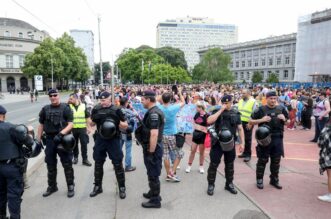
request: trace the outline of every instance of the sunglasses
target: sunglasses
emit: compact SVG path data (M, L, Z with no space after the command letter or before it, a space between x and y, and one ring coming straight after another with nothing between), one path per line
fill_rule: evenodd
M49 95L49 97L57 97L59 95L57 94L52 94L54 95Z

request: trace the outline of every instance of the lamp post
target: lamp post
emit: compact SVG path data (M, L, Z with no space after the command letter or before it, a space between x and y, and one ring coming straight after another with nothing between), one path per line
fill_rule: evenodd
M142 58L142 66L141 79L142 84L144 84L143 76L144 66L144 61Z
M51 88L53 89L54 88L53 83L53 74L54 76L53 69L53 64L52 53L51 55Z

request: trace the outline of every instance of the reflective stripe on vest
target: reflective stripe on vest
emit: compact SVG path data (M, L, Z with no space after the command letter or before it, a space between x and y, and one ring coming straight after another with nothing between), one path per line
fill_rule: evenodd
M253 111L253 107L255 102L255 100L251 98L247 101L245 103L243 99L241 99L238 104L238 109L241 114L241 121L245 122L249 122L251 115Z
M85 112L86 108L85 104L80 104L77 109L71 104L70 105L71 110L72 108L73 114L73 128L84 128L86 127L86 123Z

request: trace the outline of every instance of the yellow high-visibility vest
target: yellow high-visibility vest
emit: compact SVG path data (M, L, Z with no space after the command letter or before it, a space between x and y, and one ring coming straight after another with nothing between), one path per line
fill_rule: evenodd
M253 108L255 103L255 99L251 98L249 100L245 101L242 99L239 101L238 105L238 109L241 114L241 121L245 122L249 122L251 115L253 111Z
M73 104L70 104L70 108L72 109L73 113L73 128L86 128L86 123L85 112L86 108L85 104L80 104L77 109L77 111Z

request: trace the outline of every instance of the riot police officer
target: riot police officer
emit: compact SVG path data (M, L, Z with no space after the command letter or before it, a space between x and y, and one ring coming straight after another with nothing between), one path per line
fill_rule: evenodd
M102 185L103 171L103 167L105 160L107 156L111 159L114 166L115 174L117 179L119 190L119 197L123 200L126 196L125 179L125 175L123 166L122 162L123 158L123 153L121 149L120 140L120 129L127 129L128 125L124 114L121 109L111 103L111 96L109 92L105 91L99 95L100 103L92 109L91 117L92 121L91 126L97 126L97 130L94 135L95 145L93 149L93 158L95 162L94 179L94 186L93 190L90 194L90 197L93 197L103 192Z
M267 106L261 106L255 110L250 121L252 125L258 124L260 127L265 126L268 128L262 128L257 130L256 136L258 143L256 148L257 154L258 159L256 167L256 184L259 189L263 189L263 178L266 165L270 156L270 173L271 171L270 180L270 184L278 189L283 189L279 182L279 172L280 166L281 156L284 156L283 142L283 138L284 126L288 121L288 113L286 109L282 106L277 104L277 96L275 91L270 91L266 94L267 100ZM271 140L265 139L260 139L269 129Z
M58 189L56 180L57 174L57 154L59 155L64 171L68 189L67 195L69 198L74 196L74 171L72 167L72 163L73 155L72 151L63 150L62 146L63 142L63 137L70 132L73 126L73 114L70 108L67 104L60 102L60 97L58 91L55 89L50 89L48 93L51 104L47 105L43 107L39 114L39 123L37 139L39 140L39 142L44 131L46 135L45 161L47 165L48 189L43 193L43 197L46 197L59 190Z
M15 218L20 218L21 206L21 197L24 191L23 184L23 174L25 162L23 155L22 146L23 142L20 140L24 140L27 135L27 128L22 126L19 128L23 128L23 132L16 132L16 126L8 122L5 122L6 109L0 105L0 140L1 144L0 149L0 219L6 219L7 201L10 215L10 218L17 219Z
M148 109L143 119L141 126L137 129L136 136L137 141L142 145L143 149L144 161L147 171L150 191L142 195L150 201L147 202L143 202L141 207L148 208L161 208L160 184L159 175L160 177L162 166L162 160L163 152L162 143L164 124L164 115L160 109L156 105L156 95L154 91L148 91L143 92L142 101L144 108Z
M224 159L225 167L224 169L226 181L225 188L228 191L233 194L237 194L237 190L235 188L233 183L234 169L234 162L236 155L235 146L236 134L237 128L239 131L240 143L244 142L244 133L240 117L240 113L236 110L232 108L232 96L226 95L221 98L222 105L221 109L214 114L210 116L207 120L208 124L215 124L215 130L212 131L212 147L210 153L210 163L207 176L208 184L207 194L212 196L214 192L217 169L220 163L223 153L224 155ZM241 152L243 149L242 144L239 144Z

